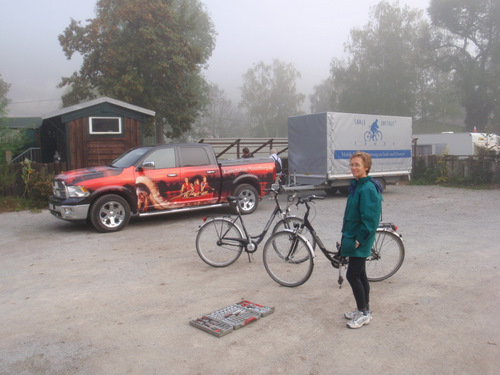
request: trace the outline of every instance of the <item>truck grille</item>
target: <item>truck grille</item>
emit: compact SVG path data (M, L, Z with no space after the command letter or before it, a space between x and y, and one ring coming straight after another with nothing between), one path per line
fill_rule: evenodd
M54 196L59 197L57 198L65 199L67 198L66 193L66 186L64 182L62 181L57 180L53 180L53 192Z

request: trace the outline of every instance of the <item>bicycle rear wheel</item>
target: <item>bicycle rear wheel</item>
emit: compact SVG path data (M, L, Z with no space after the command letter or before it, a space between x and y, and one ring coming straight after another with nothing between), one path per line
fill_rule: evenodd
M214 267L225 267L235 262L239 257L243 250L243 235L239 227L230 220L223 218L214 218L204 223L198 231L196 239L196 250L201 259L206 263Z
M266 270L273 280L284 286L291 287L295 287L301 285L307 281L313 272L314 262L314 256L312 251L307 243L301 236L296 234L291 231L280 231L272 235L267 241L263 250L263 262Z
M400 237L396 233L379 228L377 231L375 241L372 247L372 253L366 260L366 270L369 281L375 282L384 280L395 274L399 269L404 261L405 253L404 245Z
M294 230L296 225L300 226L303 222L302 218L294 216L289 216L277 222L272 231L273 234L283 230ZM310 232L308 228L304 227L299 234L303 235L309 242L313 250L315 249L316 245L314 238Z

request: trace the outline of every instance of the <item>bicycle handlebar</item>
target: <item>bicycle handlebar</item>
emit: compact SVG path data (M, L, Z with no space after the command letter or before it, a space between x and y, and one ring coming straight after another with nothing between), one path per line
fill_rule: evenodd
M324 196L319 196L312 194L314 195L312 195L305 197L299 197L298 202L297 200L297 205L300 204L306 204L313 201L317 199L319 199L321 200L325 198Z

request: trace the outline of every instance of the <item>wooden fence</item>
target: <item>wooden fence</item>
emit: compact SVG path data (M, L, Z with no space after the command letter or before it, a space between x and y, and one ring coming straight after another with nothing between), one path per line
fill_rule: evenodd
M451 178L477 180L476 182L491 183L500 183L500 155L476 155L472 156L440 155L428 155L424 156L413 156L413 165L412 178L421 177L415 175L424 171L444 165L447 177Z
M0 196L22 196L25 190L25 186L22 177L23 163L13 163L11 164L2 166L2 169L0 177ZM49 176L56 175L67 170L65 162L51 163L47 163L31 162L31 169L36 172L44 176Z

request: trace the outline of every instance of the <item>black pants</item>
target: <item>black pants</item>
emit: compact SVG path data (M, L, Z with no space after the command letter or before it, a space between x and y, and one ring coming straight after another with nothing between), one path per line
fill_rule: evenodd
M369 309L369 296L370 288L365 266L366 262L366 258L350 257L349 259L349 263L346 275L347 279L351 286L356 302L358 310L363 311Z

